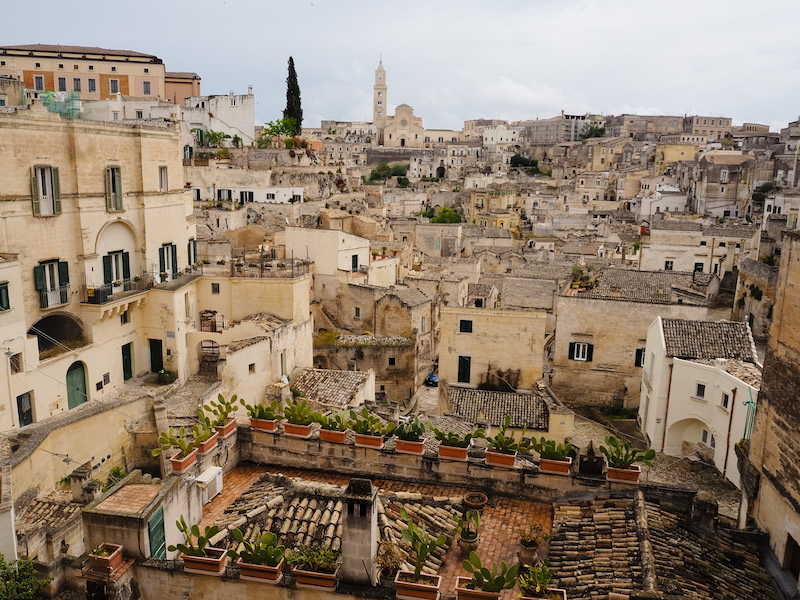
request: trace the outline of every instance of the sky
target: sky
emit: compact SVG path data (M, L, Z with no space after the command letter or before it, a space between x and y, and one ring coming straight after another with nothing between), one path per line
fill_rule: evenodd
M479 118L518 120L553 117L563 111L569 113L702 115L731 117L736 122L768 123L775 132L800 116L800 57L796 44L800 10L799 0L601 0L423 0L358 2L353 0L197 0L186 2L140 0L133 4L86 0L73 7L50 0L7 3L3 10L5 23L36 23L29 27L5 27L0 45L35 43L96 46L155 54L164 61L167 71L193 71L200 74L202 94L245 93L251 84L256 98L256 124L282 117L285 101L288 56L294 57L300 87L305 127L318 127L321 119L371 121L374 72L381 57L387 73L389 115L401 102L412 106L426 128L461 129L465 120Z

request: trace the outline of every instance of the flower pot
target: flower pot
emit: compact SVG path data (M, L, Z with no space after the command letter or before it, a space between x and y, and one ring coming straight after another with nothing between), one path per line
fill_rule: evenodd
M572 457L567 457L566 459L562 460L540 458L540 463L539 470L541 473L558 475L569 475L570 470L572 463Z
M335 589L340 568L339 566L334 573L326 573L302 570L292 566L291 569L297 580L298 587L305 587L315 589L324 589L331 590Z
M218 441L219 433L220 432L214 431L214 433L206 440L199 445L197 449L200 456L204 456L211 452L217 445Z
M470 492L464 495L464 501L465 509L468 510L481 511L486 505L488 501L488 497L483 492Z
M407 454L422 455L424 451L424 440L416 441L410 441L397 438L396 441L396 452Z
M259 419L250 417L251 428L259 431L271 433L275 433L277 429L278 420L276 419L269 420L265 419Z
M467 461L468 451L468 447L460 448L462 447L447 446L439 444L439 457L445 459L459 461L463 462Z
M102 543L101 547L108 551L109 555L105 556L90 554L89 559L90 570L95 573L108 576L112 575L123 563L123 546L109 543Z
M460 549L463 554L469 555L469 553L476 550L479 542L479 537L469 540L463 538L459 535L457 542Z
M342 444L346 443L347 431L338 431L332 430L320 429L319 434L320 440L323 441Z
M305 425L300 425L288 422L284 419L283 423L285 435L305 439L310 438L312 426L311 424Z
M377 436L355 433L355 445L358 447L370 448L380 450L384 447L384 436Z
M513 468L514 466L517 453L511 454L507 454L488 449L485 450L486 461L486 465Z
M397 574L394 581L397 598L401 600L436 600L439 595L439 591L441 583L441 576L421 575L419 579L414 579L414 572L404 571L400 570Z
M458 577L456 583L456 595L459 600L497 600L499 597L499 592L487 592L477 589L472 589L461 587L472 579L468 577Z
M236 427L236 422L235 418L230 418L224 425L218 426L220 425L215 426L215 430L219 432L221 438L225 439L231 435L235 431Z
M538 558L538 553L539 545L531 547L521 545L520 549L517 554L521 568L525 565L534 565Z
M205 551L208 555L203 557L181 554L180 557L184 563L184 571L191 573L217 576L221 576L224 571L225 550L211 547L206 547Z
M198 452L198 451L195 447L188 455L184 456L181 454L169 458L174 474L179 475L186 472L195 464Z
M261 582L273 584L278 584L282 579L282 569L285 559L281 559L280 563L276 566L261 565L244 562L240 559L236 559L235 565L240 569L241 579L245 580Z
M522 595L520 596L520 600L550 600L557 598L560 600L567 600L566 590L558 588L549 588L548 586L546 595L541 595L543 592L535 592L532 590L522 590Z
M638 481L641 469L638 465L631 465L631 467L626 469L613 467L609 465L607 468L607 481L612 482L636 484Z

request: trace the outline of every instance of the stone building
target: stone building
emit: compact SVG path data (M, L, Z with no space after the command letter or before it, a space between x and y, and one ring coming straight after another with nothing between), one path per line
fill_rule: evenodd
M737 282L732 316L733 320L748 322L754 338L760 340L767 340L775 306L775 296L778 284L779 271L777 266L771 266L753 258L743 258L739 265Z
M727 117L721 117L699 116L698 115L684 117L683 122L683 133L703 136L710 142L715 142L720 141L725 138L726 134L731 133L731 118Z
M688 178L684 175L680 184L690 190L690 207L694 213L716 217L737 217L744 214L745 205L749 201L754 188L755 167L756 163L755 157L743 154L737 151L727 151L720 150L705 152L689 169Z

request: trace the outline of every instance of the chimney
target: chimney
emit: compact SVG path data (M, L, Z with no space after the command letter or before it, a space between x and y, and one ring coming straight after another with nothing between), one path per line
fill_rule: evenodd
M378 488L373 487L369 479L352 478L344 493L342 500L346 507L343 511L342 530L342 579L350 583L373 586L377 584L377 569L374 558L377 552L378 540L377 513L377 496Z
M252 95L252 85L248 85L248 95Z

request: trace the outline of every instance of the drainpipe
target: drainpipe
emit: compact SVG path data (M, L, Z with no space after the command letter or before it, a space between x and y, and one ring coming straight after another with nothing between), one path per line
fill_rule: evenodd
M728 427L726 445L725 461L723 467L722 475L725 477L726 473L730 448L731 433L734 411L736 403L735 401L738 388L734 388L732 392L731 407Z
M712 237L712 241L710 253L709 264L709 273L713 275L713 262L714 254L715 238Z
M666 403L665 408L663 428L662 437L661 447L660 451L663 452L664 451L667 428L667 421L669 406L671 391L672 377L673 373L674 363L670 363L669 368L670 372L668 384L668 389Z

